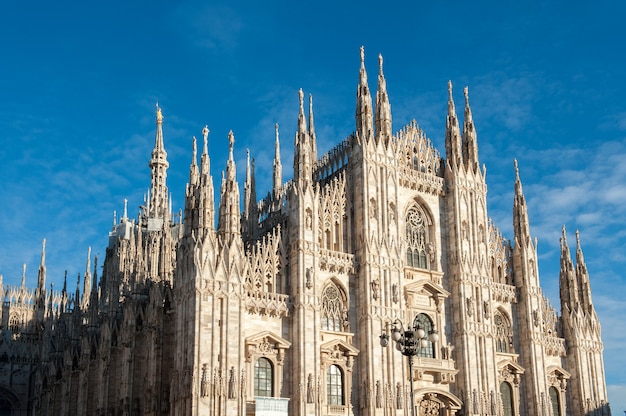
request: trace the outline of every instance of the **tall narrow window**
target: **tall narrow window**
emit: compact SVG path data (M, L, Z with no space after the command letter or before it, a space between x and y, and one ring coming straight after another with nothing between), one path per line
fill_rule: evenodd
M426 216L421 208L417 206L413 206L408 211L406 219L407 262L407 266L426 269L428 268L427 259L428 235Z
M552 385L549 389L549 393L551 402L552 412L552 416L561 416L559 393L559 391L553 386Z
M327 400L329 405L344 405L343 378L343 374L341 369L336 365L331 365L327 371Z
M343 327L345 310L347 310L344 304L344 298L343 294L337 286L331 283L324 290L322 297L322 329L330 331L344 331Z
M514 416L513 409L513 398L512 389L509 383L503 381L500 385L500 390L503 408L503 416Z
M427 338L433 330L433 324L430 318L425 314L421 313L416 316L413 325L415 327L419 327L423 329ZM423 357L430 358L434 358L434 351L435 349L433 343L429 340L427 340L426 345L418 347L418 356Z
M256 361L254 369L254 395L262 397L273 397L273 370L272 363L266 358L261 357Z

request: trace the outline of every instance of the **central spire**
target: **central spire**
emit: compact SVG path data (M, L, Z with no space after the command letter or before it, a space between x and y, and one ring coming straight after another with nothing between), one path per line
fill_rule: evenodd
M156 134L154 147L149 165L151 169L151 184L148 211L148 218L163 218L167 217L168 211L168 190L166 185L167 169L169 166L167 159L167 154L164 149L162 128L163 116L161 110L157 102L156 107Z

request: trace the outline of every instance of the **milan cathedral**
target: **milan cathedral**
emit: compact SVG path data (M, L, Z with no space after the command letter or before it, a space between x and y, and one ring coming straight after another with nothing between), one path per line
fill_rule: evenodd
M122 215L114 220L103 261L87 251L85 271L77 277L67 276L61 291L46 287L45 239L35 288L27 288L25 268L20 287L0 284L3 301L0 324L0 415L214 415L609 416L600 325L592 300L590 282L578 232L573 239L563 227L560 243L560 313L551 306L540 287L536 241L532 238L519 167L514 164L513 234L508 241L488 217L486 171L479 162L477 136L466 87L462 122L458 118L450 82L445 120L445 156L441 155L414 120L393 134L391 108L380 56L375 97L370 92L362 48L353 133L323 155L318 155L312 100L299 91L299 111L295 135L292 179L284 181L278 127L268 135L275 146L272 189L257 199L254 161L248 153L242 197L235 167L235 134L229 133L229 151L217 201L208 151L209 129L203 128L200 158L194 137L183 211L173 213L167 183L168 161L162 129L163 115L157 105L155 143L150 158L151 184L136 218L129 218L126 203Z

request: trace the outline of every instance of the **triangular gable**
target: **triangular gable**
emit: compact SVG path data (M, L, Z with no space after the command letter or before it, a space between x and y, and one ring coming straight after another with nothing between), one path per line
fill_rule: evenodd
M345 356L357 356L360 352L357 348L350 344L349 344L342 340L338 339L334 339L324 344L322 344L320 348L322 353L326 353L332 355L337 355L338 352Z
M561 367L556 365L554 366L550 366L546 369L548 374L553 374L559 379L569 379L571 376L571 374Z
M282 355L282 351L290 347L291 343L285 339L269 331L263 331L247 338L246 337L245 343L246 357L246 361L250 362L254 354L259 353L274 353Z
M441 297L446 298L451 294L442 287L433 283L430 279L423 279L411 283L404 286L405 291L410 292L416 293L425 292L434 297Z
M515 374L523 374L526 370L518 364L510 360L503 360L499 362L498 362L497 366L500 372L503 369L507 369L510 373Z

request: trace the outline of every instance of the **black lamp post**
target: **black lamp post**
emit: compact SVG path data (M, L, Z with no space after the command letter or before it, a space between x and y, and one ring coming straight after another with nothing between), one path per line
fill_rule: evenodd
M413 385L413 357L419 354L420 350L428 347L430 343L436 343L439 338L438 332L434 329L427 334L422 325L416 322L413 328L404 329L401 321L397 320L392 323L391 336L396 343L396 348L403 355L407 357L409 366L410 378L411 402L412 416L415 416L414 390ZM382 347L387 347L389 344L389 335L383 333L380 337L380 342Z

